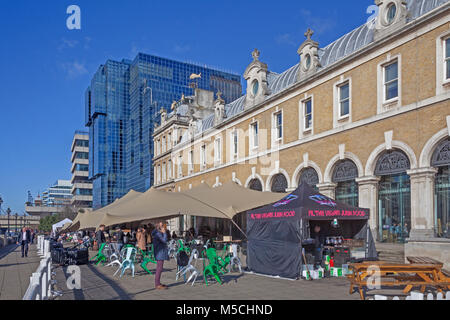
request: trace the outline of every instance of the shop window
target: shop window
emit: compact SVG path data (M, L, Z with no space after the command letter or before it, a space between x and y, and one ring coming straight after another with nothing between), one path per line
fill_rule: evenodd
M404 242L409 236L411 225L411 203L410 178L406 173L410 168L410 162L406 154L399 150L394 150L383 153L378 159L374 175L381 176L378 188L378 236L380 241L389 242Z
M432 156L432 166L438 169L435 179L435 193L434 197L435 209L435 224L436 236L439 237L450 238L450 137L438 145Z
M333 172L333 176L332 181L337 184L335 192L336 196L336 200L347 204L353 206L358 206L358 185L355 180L358 176L358 171L356 166L353 161L347 159L339 162L335 167Z

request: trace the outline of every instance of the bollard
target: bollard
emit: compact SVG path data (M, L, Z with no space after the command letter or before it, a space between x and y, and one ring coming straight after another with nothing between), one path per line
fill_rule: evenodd
M40 300L40 281L40 274L36 272L35 273L34 272L30 278L30 281L32 286L37 286L38 290L37 289L36 300Z
M38 255L41 255L41 236L38 236L37 243L37 251Z
M39 269L41 270L40 282L41 288L41 300L45 300L47 297L47 275L46 260L41 260Z
M47 258L47 277L47 285L48 283L47 290L47 296L50 297L52 296L51 289L51 258Z
M50 251L50 247L49 240L44 240L44 257L48 256L48 254Z

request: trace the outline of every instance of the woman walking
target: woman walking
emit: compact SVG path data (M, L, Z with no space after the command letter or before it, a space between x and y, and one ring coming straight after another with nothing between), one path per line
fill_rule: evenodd
M159 290L163 289L167 289L167 286L160 284L160 280L163 269L164 260L169 260L167 243L168 239L166 231L167 231L167 226L161 221L157 226L157 228L152 232L152 236L154 251L155 258L157 262L157 267L155 277L155 288Z

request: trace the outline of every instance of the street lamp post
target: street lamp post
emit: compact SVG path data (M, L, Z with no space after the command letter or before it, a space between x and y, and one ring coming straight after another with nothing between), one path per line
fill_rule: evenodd
M0 216L1 214L1 207L3 203L3 200L1 196L0 197Z
M7 232L9 235L10 229L10 217L11 211L9 207L6 211L7 215Z
M18 232L17 225L18 213L15 213L15 232L17 233Z

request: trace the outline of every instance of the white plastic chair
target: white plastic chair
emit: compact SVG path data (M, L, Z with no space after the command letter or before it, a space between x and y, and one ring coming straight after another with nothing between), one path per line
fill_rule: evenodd
M177 241L172 239L172 240L169 241L168 246L168 252L169 258L175 258L177 250Z
M238 256L238 245L236 244L232 244L231 246L233 255L230 260L230 270L233 270L233 267L236 266L239 268L239 272L242 273L242 265L239 257Z
M108 258L110 262L105 266L112 266L116 264L120 266L122 265L122 255L120 251L118 251L118 249L117 245L111 245L111 252L112 252Z
M193 249L190 256L188 264L180 269L177 273L176 276L176 280L178 280L180 276L185 276L190 271L190 275L188 279L185 283L186 284L190 282L193 278L192 285L193 286L199 274L199 272L197 268L192 264L193 259L197 260L199 256L199 253L197 249Z
M135 270L135 266L134 264L137 251L135 247L127 247L122 250L122 262L121 262L119 267L113 276L114 276L121 270L120 278L121 278L126 270L127 269L131 269L133 278L134 276Z

